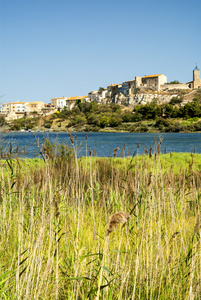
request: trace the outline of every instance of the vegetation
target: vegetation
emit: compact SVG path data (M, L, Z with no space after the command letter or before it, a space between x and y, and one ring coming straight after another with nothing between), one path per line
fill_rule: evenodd
M172 81L166 84L179 84L181 83L177 80L173 80L175 81Z
M7 123L4 116L2 114L0 117L0 126L6 125Z
M198 92L193 102L188 103L183 106L180 105L182 101L182 97L173 97L170 102L162 105L157 104L157 100L145 105L139 105L135 106L133 111L127 110L122 110L121 106L116 104L104 105L100 105L95 102L89 103L80 103L70 111L68 110L64 110L57 115L58 118L70 120L67 127L82 128L82 130L91 131L95 130L96 131L106 128L114 128L118 130L137 131L153 131L155 130L168 132L189 131L200 131L200 123L199 118L201 118L201 93ZM153 121L152 123L148 124L146 122L149 121ZM193 118L194 120L192 125Z
M11 130L16 131L23 129L28 130L28 129L32 129L36 126L37 126L39 122L39 118L38 117L32 118L23 117L23 118L16 119L12 121L11 126Z
M201 203L201 174L199 154L160 154L160 142L156 141L157 153L127 158L99 158L93 157L77 158L75 141L71 135L72 148L61 145L50 145L46 140L43 147L46 160L7 160L1 162L0 225L1 230L0 241L0 299L170 299L199 299L201 292L200 272L201 268L201 245L200 241L201 231L200 207Z
M105 90L104 87L99 87L99 88L98 92L101 93Z
M113 131L149 132L155 132L159 131L164 132L192 132L201 131L201 91L197 91L192 102L189 102L182 106L183 96L173 97L169 103L162 104L158 104L157 99L145 105L136 105L133 110L130 110L117 104L99 104L96 102L89 102L83 103L79 99L72 110L65 109L56 111L55 113L50 116L38 116L31 118L26 117L14 120L10 122L10 126L11 130L32 129L48 130L46 129L57 130L61 130L66 131L70 128L76 131L104 131L108 130ZM5 125L5 119L3 116L0 120L0 126Z

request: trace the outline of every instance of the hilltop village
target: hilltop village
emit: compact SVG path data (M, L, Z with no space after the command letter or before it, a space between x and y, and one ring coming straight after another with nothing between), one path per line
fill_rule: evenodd
M107 131L148 132L190 132L201 131L201 87L200 70L196 67L193 71L193 80L186 83L182 83L175 81L167 83L167 78L164 74L146 75L142 77L135 77L135 80L126 81L120 84L110 84L106 88L100 87L99 90L89 92L87 96L64 97L52 98L50 103L47 104L42 101L28 102L12 102L1 104L0 123L0 131L64 131Z
M71 110L80 100L82 103L95 101L99 104L108 104L113 103L132 108L136 105L149 103L157 99L158 104L170 102L172 98L177 97L185 96L184 103L185 103L191 100L190 94L196 89L201 88L200 70L196 66L193 72L193 80L187 83L179 83L177 80L171 83L167 83L167 78L164 74L146 75L142 77L135 77L135 80L126 81L120 84L112 84L107 86L107 88L99 88L99 90L89 92L87 96L64 97L52 98L50 103L47 104L42 101L28 102L27 101L21 102L18 101L5 103L1 104L1 113L8 121L27 116L33 116L37 114L46 115L65 109Z

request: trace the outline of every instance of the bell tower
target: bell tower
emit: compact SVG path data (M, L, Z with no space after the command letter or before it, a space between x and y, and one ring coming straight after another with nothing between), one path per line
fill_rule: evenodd
M197 66L197 63L196 66L194 70L193 71L193 88L195 89L199 87L200 85L201 80L200 77L200 71Z

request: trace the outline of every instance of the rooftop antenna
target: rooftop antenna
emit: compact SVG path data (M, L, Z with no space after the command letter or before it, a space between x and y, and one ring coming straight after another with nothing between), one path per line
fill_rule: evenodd
M195 70L199 69L198 68L197 65L197 61L196 63Z

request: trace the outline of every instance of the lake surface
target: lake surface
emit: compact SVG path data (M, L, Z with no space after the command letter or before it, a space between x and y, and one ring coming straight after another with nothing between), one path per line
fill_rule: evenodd
M125 156L131 156L136 150L138 154L143 154L144 151L148 150L152 147L152 153L157 151L154 139L156 137L158 143L160 138L163 139L161 145L161 153L170 152L194 152L194 148L197 153L201 153L201 133L122 133L109 133L91 132L87 133L87 140L85 132L76 132L77 137L75 141L75 133L72 133L79 157L89 155L89 146L95 156L102 157L106 156L108 157L113 156L113 152L116 147L120 148L116 153L116 157ZM20 157L24 157L24 150L26 146L25 156L29 158L35 157L39 157L39 153L33 133L29 132L8 132L10 133L1 134L1 147L3 144L4 150L21 151ZM43 136L52 142L67 144L71 145L70 139L68 133L64 132L60 133L52 132L47 133L37 132L35 134L41 147L44 142ZM139 148L137 145L139 142Z

